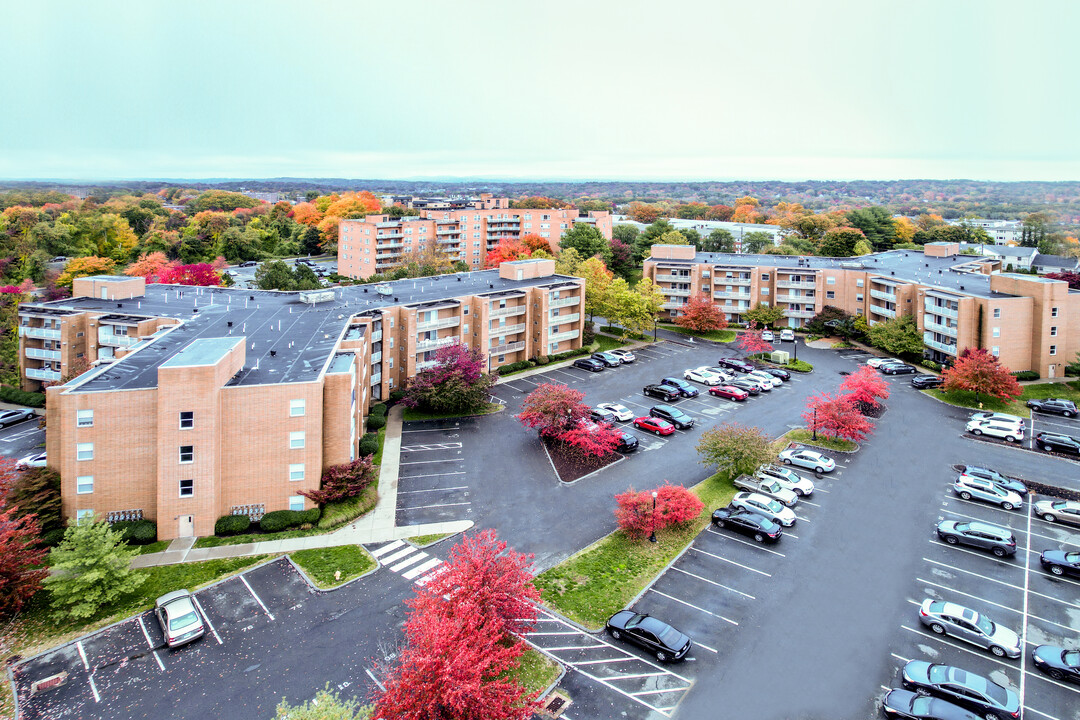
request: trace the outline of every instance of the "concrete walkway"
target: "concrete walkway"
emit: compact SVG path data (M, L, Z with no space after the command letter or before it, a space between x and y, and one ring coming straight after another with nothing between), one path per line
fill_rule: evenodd
M132 563L132 567L146 567L242 556L289 553L304 549L383 542L425 535L459 533L473 527L473 521L455 521L398 527L395 524L403 409L401 405L395 405L388 414L379 479L377 506L370 512L333 532L303 537L206 548L193 548L195 538L182 538L174 540L165 551L137 556Z

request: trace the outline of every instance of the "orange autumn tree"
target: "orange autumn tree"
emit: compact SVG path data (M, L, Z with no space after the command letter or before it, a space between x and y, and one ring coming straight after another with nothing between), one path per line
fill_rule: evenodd
M124 270L125 275L145 278L148 283L156 282L163 272L177 263L168 259L164 252L157 251L142 254L137 261Z
M521 237L521 242L529 249L530 254L540 250L551 252L551 245L547 239L535 234L526 234Z
M71 259L65 266L63 271L56 280L56 285L71 289L74 279L96 275L107 275L115 273L116 265L114 260L107 257L88 256Z
M489 266L497 266L503 262L525 259L531 257L531 250L518 238L505 238L500 240L497 246L487 254L486 263Z

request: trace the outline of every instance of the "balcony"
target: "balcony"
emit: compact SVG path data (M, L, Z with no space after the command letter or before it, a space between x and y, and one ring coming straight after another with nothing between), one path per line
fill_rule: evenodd
M870 311L878 315L890 318L896 318L896 311L879 305L871 304L870 307Z
M382 359L382 350L372 353L371 358L371 363L374 364L380 363Z
M490 316L493 317L514 316L525 313L527 309L527 305L521 305L493 308L491 309Z
M125 335L117 335L107 331L103 328L99 328L98 333L98 344L116 347L131 347L140 341L140 337Z
M522 350L525 348L525 341L518 341L516 342L510 343L490 348L489 350L489 354L494 355L501 355Z
M719 299L742 299L748 301L753 297L750 293L745 293L721 291L713 292L713 297Z
M681 289L670 287L661 286L660 289L663 294L670 297L689 297L692 291L689 289Z
M738 278L717 276L714 280L714 284L719 285L731 285L748 286L752 284L752 277Z
M447 230L437 230L436 235L459 235L461 231L457 229L451 229Z
M416 368L417 372L419 372L430 369L436 366L437 362L438 361L432 360L417 363Z
M580 313L573 313L558 315L551 315L549 318L549 325L557 325L572 322L577 322L580 318Z
M777 288L800 289L816 289L816 282L812 281L801 281L777 280L776 284Z
M931 320L932 315L926 315L924 318L924 329L928 331L935 332L956 338L959 329L955 326L950 326L938 323Z
M958 317L958 311L943 305L934 304L929 298L924 298L924 307L926 312L946 317L954 318L954 319Z
M372 374L370 381L370 385L376 385L381 383L382 379L381 372Z
M25 353L26 357L30 358L46 360L61 360L61 355L60 351L37 348L26 348Z
M580 337L580 331L576 329L574 330L550 334L549 339L550 342L560 342L564 340L571 340Z
M490 334L496 336L505 336L505 335L518 333L524 331L526 327L525 323L520 323L520 324L501 326L496 325L491 327Z
M448 337L431 340L423 340L417 342L415 352L422 352L432 350L452 344L459 341L458 336L448 336Z
M404 246L404 244L399 242L397 243L376 243L376 249L379 250L390 248L400 248Z
M374 331L371 335L371 342L373 343L382 341L383 334L382 329Z
M453 317L451 318L444 318L433 321L418 323L416 327L416 331L424 331L441 329L451 327L457 327L460 323L460 317Z
M948 344L936 341L933 338L933 334L925 331L923 339L926 346L944 353L956 356L958 356L957 345L953 344Z
M873 289L871 289L869 293L871 297L877 299L889 302L896 303L897 299L896 294Z
M553 299L549 302L549 308L559 308L574 305L579 305L581 301L580 296L574 296L565 298Z
M61 336L61 330L57 329L49 329L41 327L20 326L19 331L20 336L31 338L60 340Z
M793 310L785 309L784 314L785 317L803 318L811 318L815 317L816 313L814 310Z
M778 294L775 298L775 302L792 303L813 303L816 297L810 296L787 294Z
M25 373L26 377L33 379L44 381L58 381L62 378L60 372L42 368L26 368Z

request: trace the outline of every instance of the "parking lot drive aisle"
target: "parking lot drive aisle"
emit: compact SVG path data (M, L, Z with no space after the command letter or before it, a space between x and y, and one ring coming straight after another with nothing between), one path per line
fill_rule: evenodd
M465 454L468 450L466 437L469 433L461 427L474 428L476 422L473 418L445 421L411 422L403 424L400 453L396 513L396 525L400 526L468 519L471 512L471 498Z

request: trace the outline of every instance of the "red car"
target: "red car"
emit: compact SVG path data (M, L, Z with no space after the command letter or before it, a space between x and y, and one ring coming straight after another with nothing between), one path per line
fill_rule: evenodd
M724 386L715 386L710 388L709 391L712 395L738 401L744 401L749 397L749 393L746 391L733 386L726 385Z
M664 420L649 416L636 418L632 424L637 428L660 435L671 435L675 430L674 426L670 423Z

